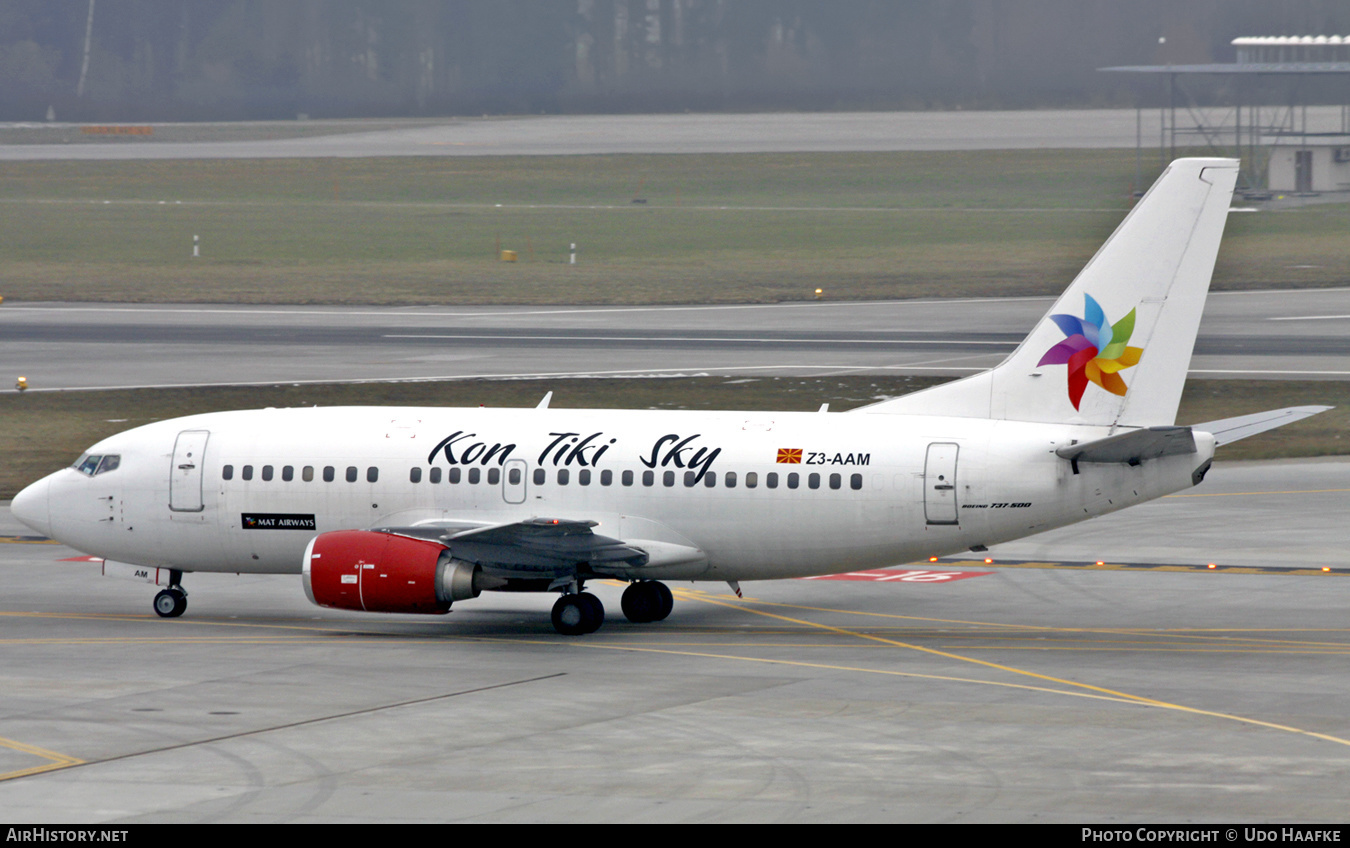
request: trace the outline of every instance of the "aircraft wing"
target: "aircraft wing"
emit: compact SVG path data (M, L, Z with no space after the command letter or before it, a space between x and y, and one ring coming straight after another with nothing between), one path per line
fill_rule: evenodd
M667 565L704 559L702 551L668 543L637 540L623 541L594 533L595 521L537 518L520 521L494 524L469 521L441 520L405 527L378 527L372 531L434 541L445 546L454 558L479 565L485 576L512 579L572 580L579 572L584 576L630 576L649 564Z
M1217 447L1324 412L1334 408L1329 406L1303 406L1276 410L1191 425L1192 429L1212 433L1215 437Z

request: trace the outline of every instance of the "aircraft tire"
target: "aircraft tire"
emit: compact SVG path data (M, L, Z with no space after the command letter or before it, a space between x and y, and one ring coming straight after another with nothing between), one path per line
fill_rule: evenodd
M624 591L621 597L621 608L626 618L632 623L648 623L654 621L660 609L659 597L653 590L652 586L659 585L648 582L632 582Z
M181 616L187 607L187 599L183 593L167 588L156 595L153 603L154 611L162 618L173 618Z
M656 611L651 621L663 621L673 612L674 599L670 589L663 583L653 581L650 585L656 600Z
M589 593L582 593L577 596L589 609L585 633L592 633L599 629L604 622L605 612L602 602L594 595Z
M588 634L598 629L603 622L604 613L603 606L595 596L585 593L575 595L565 595L559 598L552 609L552 623L559 634L570 636Z

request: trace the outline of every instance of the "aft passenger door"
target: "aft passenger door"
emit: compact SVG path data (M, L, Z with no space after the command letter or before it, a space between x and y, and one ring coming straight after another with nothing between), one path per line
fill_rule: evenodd
M204 454L210 431L182 431L176 440L170 474L170 510L176 512L202 512L204 508L202 487L204 466Z
M958 523L957 482L957 463L959 448L956 443L932 443L928 448L924 474L924 502L927 524L953 525Z

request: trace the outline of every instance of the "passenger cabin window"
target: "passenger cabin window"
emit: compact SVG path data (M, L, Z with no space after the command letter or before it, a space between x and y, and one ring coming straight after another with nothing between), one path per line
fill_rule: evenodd
M704 485L708 488L714 488L716 485L716 472L708 471L704 478Z
M557 481L558 485L563 486L568 485L569 481L569 473L567 469L559 469L557 472Z
M305 466L302 471L302 478L304 482L312 482L314 478L314 468L311 466Z
M808 484L810 489L818 489L820 485L820 475L817 473L811 473L808 477Z
M654 472L650 470L643 472L642 481L642 485L646 487L650 487L654 485Z
M261 475L261 479L264 481L271 481L273 478L273 466L269 465L262 466Z
M851 475L850 482L851 489L856 490L861 490L863 486L863 475L856 473Z
M841 488L842 476L838 473L832 473L829 477L829 485L832 490L837 490Z
M777 472L771 472L766 474L766 480L765 478L766 487L770 489L777 489L779 481L779 476Z
M323 471L323 478L324 482L333 482L335 479L335 468L331 466L326 466Z
M626 487L632 486L634 483L634 472L631 470L626 470L622 472L621 479L622 485Z
M294 468L288 465L283 467L282 472L282 480L286 482L294 481Z
M251 481L253 477L253 466L249 465L243 466L241 477L246 481Z
M797 489L799 486L799 474L795 472L787 474L787 488L792 489Z
M234 469L232 465L226 464L228 465L223 466L221 475L223 480L229 480L233 479Z
M379 472L377 467L368 467L366 474L366 480L370 483L374 483L378 481Z
M582 486L590 486L592 474L590 470L583 469L578 471L578 484Z
M461 469L458 467L453 467L448 471L447 478L448 483L453 484L459 484L461 481Z
M517 467L512 467L508 472L508 480L511 486L520 485L522 481L522 476L521 469Z
M745 484L746 488L753 489L757 487L758 483L758 472L747 472L745 475Z
M612 485L613 479L613 473L609 470L602 470L600 477L600 484L607 487Z
M669 470L663 473L663 485L666 487L674 487L676 480L676 475L674 471L669 471Z
M429 482L433 484L440 484L442 480L442 469L438 467L434 467L430 470L429 477Z
M410 470L410 482L415 484L420 483L422 475L422 469L415 467Z
M354 466L347 467L345 477L347 482L352 483L357 481L359 473L358 468Z
M470 469L467 476L468 478L468 483L476 485L480 482L481 476L481 469L475 467Z
M533 481L535 485L543 485L546 481L546 471L541 468L536 468L533 473Z
M487 481L489 485L496 485L500 483L501 476L499 468L492 468L488 470Z

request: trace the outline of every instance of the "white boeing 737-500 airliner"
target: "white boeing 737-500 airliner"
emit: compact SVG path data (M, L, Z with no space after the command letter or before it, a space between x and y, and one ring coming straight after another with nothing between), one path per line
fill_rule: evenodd
M80 551L105 558L105 571L167 586L153 601L160 616L180 616L187 605L181 577L188 572L296 573L314 604L349 610L438 614L485 591L559 591L552 622L565 635L595 631L605 610L584 585L595 578L627 581L622 610L632 622L659 621L671 613L672 597L662 580L739 581L799 577L900 564L1016 539L1183 490L1202 481L1218 445L1316 413L1325 407L1301 407L1188 427L1173 426L1238 169L1232 159L1182 159L1172 164L1020 346L1001 365L982 374L842 414L564 410L479 408L300 408L202 414L143 426L99 442L73 465L25 488L13 501L12 513L28 526Z

